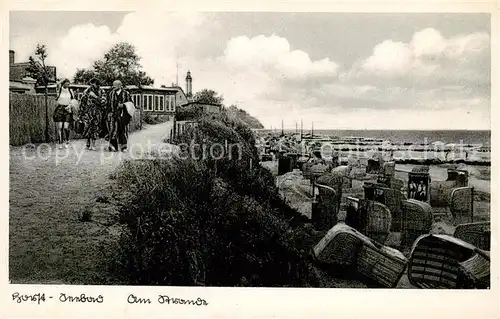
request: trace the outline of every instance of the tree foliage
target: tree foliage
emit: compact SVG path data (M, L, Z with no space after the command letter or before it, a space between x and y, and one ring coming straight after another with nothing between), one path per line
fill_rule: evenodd
M50 69L46 66L46 61L48 54L46 46L42 44L37 44L34 56L29 56L29 65L27 70L36 81L38 86L44 86L48 85L51 78Z
M102 85L111 85L114 80L119 80L125 85L152 85L155 81L142 71L142 67L140 63L140 58L136 52L136 48L131 44L124 42L120 42L111 47L109 51L105 54L103 58L94 62L91 69L78 69L74 77L74 82L77 83L86 84L93 78L99 79Z
M242 109L239 109L236 105L232 105L227 108L227 113L233 118L238 119L242 121L251 128L260 129L264 128L264 127L260 121L256 118L252 116L246 111Z
M222 95L210 89L204 89L200 91L199 91L194 95L193 100L197 102L205 103L218 104L223 104L224 99Z

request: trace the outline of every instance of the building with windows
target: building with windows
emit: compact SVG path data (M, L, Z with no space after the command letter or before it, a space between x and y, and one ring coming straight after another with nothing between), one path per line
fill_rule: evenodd
M142 109L142 113L150 113L151 115L164 116L166 121L171 120L175 114L177 104L176 100L176 96L179 91L175 88L157 88L149 86L138 87L134 85L124 87L131 95L132 101L136 107ZM74 84L70 84L70 88L73 92L77 100L81 100L83 93L90 85ZM54 96L57 94L57 88L56 84L48 85L48 94ZM37 87L37 92L42 93L44 89L43 87ZM107 92L112 88L109 86L103 86L103 88Z
M9 81L16 82L23 82L23 78L34 78L35 76L28 71L30 64L29 62L15 62L15 51L9 49ZM49 82L54 84L57 80L56 73L56 66L47 66L49 73Z
M171 88L177 90L176 97L176 107L178 107L188 103L192 100L190 99L189 99L185 93L185 91L179 86L174 85L176 84L172 84Z
M35 76L28 71L30 64L29 62L15 62L15 51L9 49L9 91L12 92L24 94L35 94L36 92L35 87L36 81L34 78ZM56 68L52 66L47 66L50 74L49 82L55 83L56 79Z

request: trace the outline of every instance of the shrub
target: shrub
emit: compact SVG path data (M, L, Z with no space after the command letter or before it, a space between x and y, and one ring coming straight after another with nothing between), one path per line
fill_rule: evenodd
M121 168L119 184L126 186L121 190L129 193L120 210L122 219L128 230L124 235L122 247L131 283L141 284L233 286L237 285L270 286L293 284L300 285L301 275L305 268L304 256L308 251L293 240L292 230L271 205L259 202L251 196L239 194L224 178L216 178L207 170L193 160L170 162L166 161L128 162Z
M149 112L143 112L143 122L150 125L153 125L161 123L162 121L158 115L154 115Z
M216 161L210 158L137 161L124 162L117 173L117 181L123 198L120 213L121 220L127 226L121 240L121 263L130 284L165 285L252 286L307 286L310 266L306 258L317 239L310 228L306 227L307 218L291 208L280 198L271 173L257 165L249 166L250 160L258 161L253 135L244 125L228 118L224 113L214 116L200 118L199 126L179 137L179 142L188 143L193 140L211 145L215 143L240 143L242 151L241 160L224 158Z

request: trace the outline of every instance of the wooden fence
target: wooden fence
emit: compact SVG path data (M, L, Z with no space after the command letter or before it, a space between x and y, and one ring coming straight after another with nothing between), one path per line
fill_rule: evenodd
M9 109L9 121L10 145L17 146L29 143L36 143L51 142L55 141L57 136L55 124L52 117L56 106L55 97L48 95L48 126L49 140L45 141L45 129L46 125L45 116L45 99L43 94L30 95L28 94L21 94L10 92ZM141 129L142 110L137 110L134 115L129 127L130 131L133 131ZM71 139L77 139L82 137L71 130Z
M29 143L40 143L45 142L45 128L46 128L44 96L39 94L35 95L21 94L10 92L9 109L9 123L10 145L21 145ZM55 137L54 123L52 119L52 115L56 107L55 98L48 96L48 113L49 137L52 142Z

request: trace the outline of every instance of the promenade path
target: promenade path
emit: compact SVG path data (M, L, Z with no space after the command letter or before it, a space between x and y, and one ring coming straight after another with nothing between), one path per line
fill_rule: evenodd
M144 156L149 151L155 152L171 130L171 122L143 127L143 130L131 133L129 140L129 151L125 153L112 153L107 151L107 143L103 140L97 142L97 151L85 150L85 140L74 140L68 149L58 150L54 144L40 145L28 145L10 148L10 171L9 252L9 277L12 283L90 284L102 282L103 254L114 246L107 246L118 238L120 232L116 217L116 208L106 197L113 181L110 177L123 160ZM92 221L83 223L79 218L84 211L92 212ZM163 149L167 150L172 145L162 144Z

